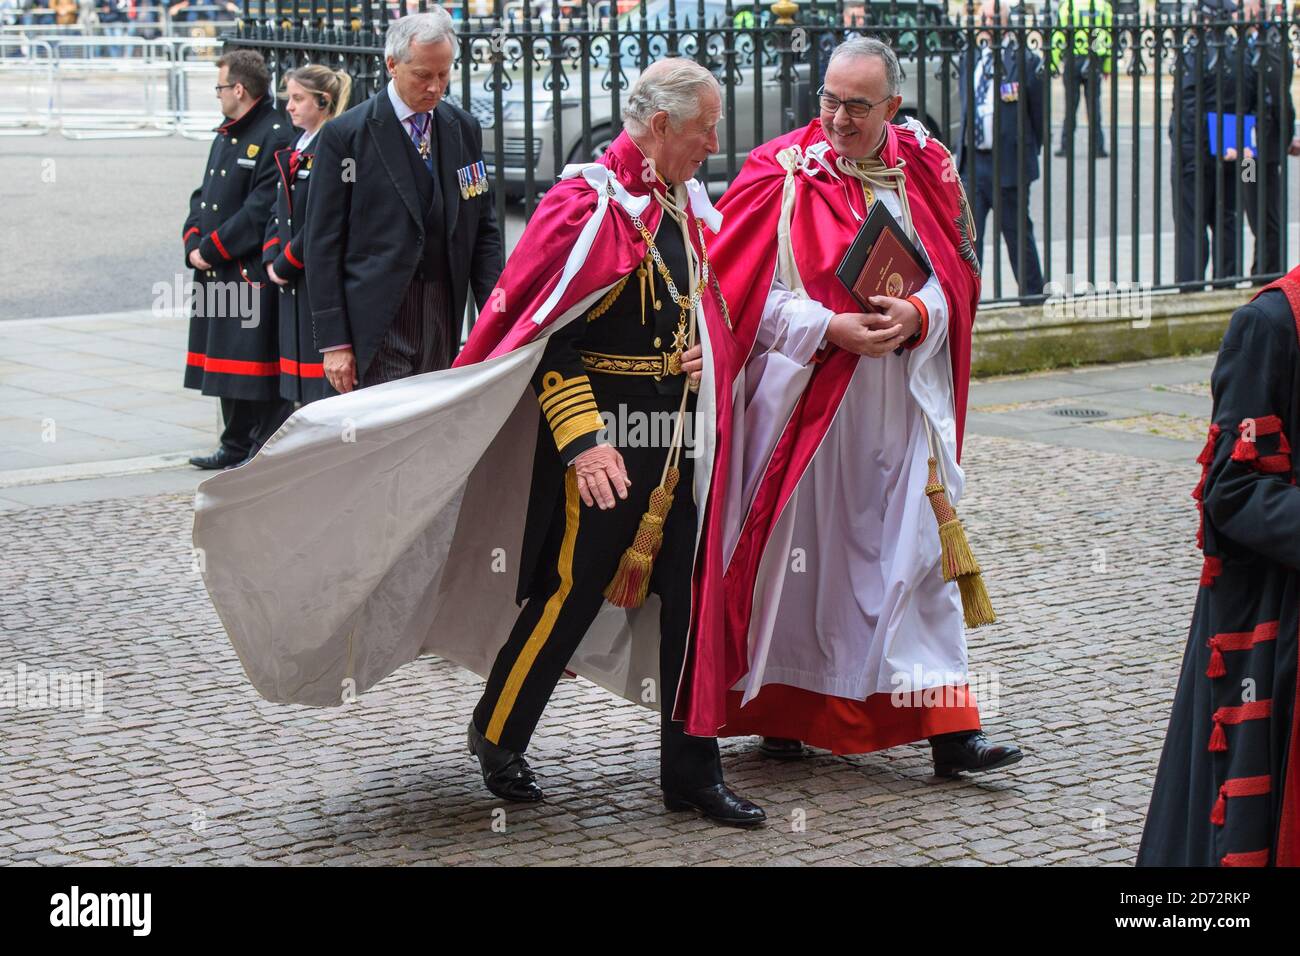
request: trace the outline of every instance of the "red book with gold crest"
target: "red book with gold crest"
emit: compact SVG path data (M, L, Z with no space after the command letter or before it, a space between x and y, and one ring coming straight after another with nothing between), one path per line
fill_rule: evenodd
M931 269L894 217L880 201L876 201L845 254L836 272L837 277L865 312L877 311L868 301L870 296L883 295L899 298L911 296L923 286L931 274Z

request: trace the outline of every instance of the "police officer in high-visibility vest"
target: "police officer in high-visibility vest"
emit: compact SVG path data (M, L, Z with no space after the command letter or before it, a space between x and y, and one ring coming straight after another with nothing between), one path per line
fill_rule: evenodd
M1107 157L1101 115L1101 88L1103 76L1110 74L1112 41L1109 31L1114 13L1109 0L1062 0L1057 15L1058 28L1053 31L1051 39L1052 66L1062 76L1066 94L1065 114L1061 141L1055 156L1065 156L1072 143L1081 87L1085 87L1086 107L1093 158Z

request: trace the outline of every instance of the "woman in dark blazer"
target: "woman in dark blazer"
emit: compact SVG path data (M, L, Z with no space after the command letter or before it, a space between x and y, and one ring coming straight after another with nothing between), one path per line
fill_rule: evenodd
M304 245L307 198L319 128L348 108L351 86L350 75L319 65L309 65L285 74L281 94L292 122L301 133L293 147L279 150L273 155L279 178L274 213L267 225L262 261L268 278L279 287L280 390L282 397L302 404L336 393L323 375L322 356L315 346L304 266Z

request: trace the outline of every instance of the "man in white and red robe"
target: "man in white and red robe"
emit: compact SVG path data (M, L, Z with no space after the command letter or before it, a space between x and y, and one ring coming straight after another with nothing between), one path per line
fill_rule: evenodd
M937 522L925 493L928 458L935 457L951 501L960 498L964 477L958 462L969 374L970 335L980 287L969 210L949 153L917 123L890 124L901 103L899 63L887 44L861 37L837 47L826 72L819 120L755 149L719 205L726 224L714 251L742 350L755 343L743 380L748 394L740 494L732 494L724 552L728 680L724 736L761 734L770 756L800 756L804 742L839 753L862 753L929 738L938 775L1005 766L1022 758L1017 747L994 745L984 736L969 680L962 607L957 586L944 578ZM884 203L928 261L934 274L911 298L872 297L873 313L863 314L834 272L873 202ZM818 359L804 368L769 350L774 327L786 336L825 337ZM795 326L771 324L772 284L810 302Z

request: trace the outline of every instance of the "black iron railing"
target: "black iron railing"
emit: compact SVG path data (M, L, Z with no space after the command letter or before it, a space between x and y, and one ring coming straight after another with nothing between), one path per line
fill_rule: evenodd
M565 4L554 0L455 0L445 5L457 22L459 54L449 97L479 118L500 216L518 199L526 216L566 163L589 161L619 132L622 101L639 70L664 55L686 55L711 68L723 86L722 150L701 172L722 189L752 146L815 117L815 96L832 50L845 37L868 32L892 44L905 70L903 114L916 116L953 150L965 154L969 193L977 190L975 116L981 66L991 70L993 123L1014 123L1013 149L997 134L982 161L999 184L1008 166L1015 171L1012 193L992 200L984 249L985 296L995 300L1037 297L1016 284L1036 250L1048 285L1128 283L1154 289L1190 289L1276 275L1291 263L1292 194L1289 154L1295 135L1291 95L1298 35L1289 11L1214 20L1165 6L1155 13L1121 12L1077 26L1016 6L989 24L971 4L954 18L938 3L818 0L744 3L733 0L638 0L634 3ZM243 0L243 18L227 42L263 51L275 76L308 61L351 72L355 103L375 94L387 80L382 54L385 29L403 9L373 0ZM1044 89L1035 113L1017 81L1033 75ZM1010 251L997 239L1010 215L1020 228ZM1066 130L1066 105L1089 118ZM1235 159L1213 144L1241 143ZM1007 44L1003 56L982 56Z

